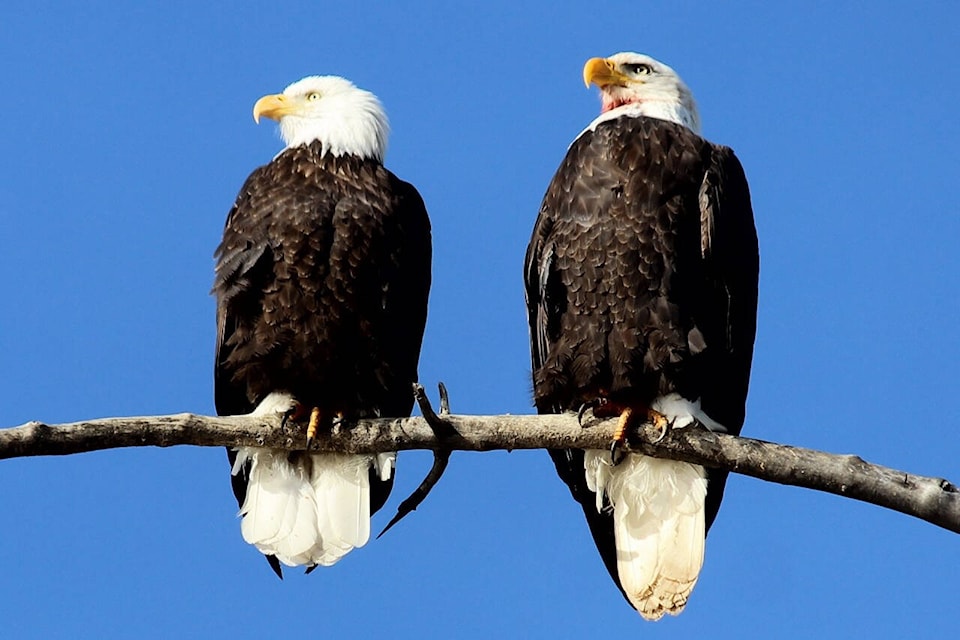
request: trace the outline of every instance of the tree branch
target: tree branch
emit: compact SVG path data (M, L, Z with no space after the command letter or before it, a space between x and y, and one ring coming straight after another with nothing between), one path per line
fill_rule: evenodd
M823 491L868 502L916 517L960 534L960 489L944 479L919 476L865 462L857 456L832 454L752 439L712 433L703 428L689 427L670 431L658 442L652 443L653 436L644 433L629 442L632 451L719 468L773 482ZM364 453L411 449L476 451L557 448L608 449L617 420L594 421L581 428L575 415L471 416L440 413L430 417L435 427L442 422L443 432L437 431L423 418L361 420L347 428L335 428L329 433L317 433L316 450ZM0 431L0 459L45 455L64 455L120 447L193 445L202 446L257 446L294 450L302 448L305 436L303 426L290 424L282 428L279 417L209 417L185 413L166 416L110 418L55 425L33 422Z

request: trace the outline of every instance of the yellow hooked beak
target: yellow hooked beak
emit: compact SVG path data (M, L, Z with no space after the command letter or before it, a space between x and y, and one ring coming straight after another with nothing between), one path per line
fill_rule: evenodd
M274 94L261 97L255 104L253 110L253 118L258 124L261 116L278 121L283 116L288 115L297 111L297 105L296 101L282 94Z
M608 59L594 57L588 60L583 69L583 77L585 84L589 89L590 84L595 84L602 89L608 86L625 86L630 79L618 70L616 64Z

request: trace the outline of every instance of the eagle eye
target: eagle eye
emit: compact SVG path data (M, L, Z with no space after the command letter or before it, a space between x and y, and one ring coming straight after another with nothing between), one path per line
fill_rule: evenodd
M306 97L308 101L315 101L320 99L322 95L318 92L312 92L306 95Z
M653 69L650 65L643 63L632 63L624 65L624 70L631 75L648 75L653 73Z

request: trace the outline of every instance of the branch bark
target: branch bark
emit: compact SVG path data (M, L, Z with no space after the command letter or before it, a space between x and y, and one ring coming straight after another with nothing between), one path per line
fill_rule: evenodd
M723 469L768 481L838 494L908 514L960 534L960 490L945 479L920 476L872 464L854 455L839 455L752 439L713 433L699 427L671 430L655 444L650 433L641 433L629 443L630 450L657 457L675 459ZM351 426L316 435L316 450L364 453L411 449L480 451L551 448L607 449L617 420L593 421L581 427L575 414L474 416L441 413L430 426L425 418L362 420ZM258 446L294 450L302 448L306 433L300 425L281 425L279 417L211 417L185 413L165 416L111 418L52 425L32 421L16 428L0 429L0 459L29 456L64 455L113 448L145 446ZM444 430L436 429L436 420L442 421Z

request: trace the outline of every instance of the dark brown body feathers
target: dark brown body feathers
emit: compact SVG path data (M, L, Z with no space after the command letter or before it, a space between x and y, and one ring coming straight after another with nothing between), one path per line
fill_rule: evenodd
M288 150L250 175L229 215L219 248L214 289L218 303L218 339L216 377L216 407L221 414L249 413L270 391L287 391L304 405L351 416L408 415L414 404L410 386L417 379L416 368L425 322L430 276L431 241L427 213L417 191L374 161L348 156L320 156L320 143Z
M348 418L409 415L413 404L412 385L417 379L417 364L426 318L431 272L431 240L429 220L422 200L413 186L398 179L377 161L350 156L323 156L320 142L288 149L249 176L228 216L221 243L216 252L216 273L213 291L217 300L218 333L215 368L215 398L218 415L248 414L271 392L288 392L305 408L319 407L328 420L338 413ZM383 505L393 483L371 475L371 513ZM245 470L232 478L238 503L243 505L247 480ZM270 556L271 564L279 572L279 564Z
M624 117L601 123L574 141L546 192L525 259L525 280L531 340L535 404L541 413L567 412L601 396L620 403L647 406L657 397L674 392L690 400L700 399L704 411L731 433L739 433L743 423L756 324L759 253L748 189L741 165L729 148L711 144L681 125L646 117ZM618 581L611 513L597 513L595 495L586 487L582 450L551 451L558 472L582 506L599 550L614 581ZM720 505L726 474L710 470L707 503L708 528Z

